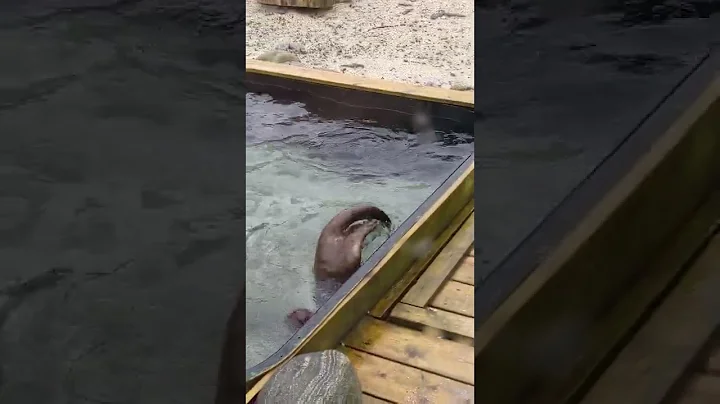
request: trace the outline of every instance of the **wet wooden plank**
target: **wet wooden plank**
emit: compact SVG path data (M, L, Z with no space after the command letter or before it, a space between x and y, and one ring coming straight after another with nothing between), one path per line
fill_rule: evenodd
M473 395L473 386L449 379L376 356L361 352L351 348L344 348L344 352L348 355L355 368L365 393L386 400L398 403L458 403L471 402Z
M392 403L392 402L384 400L365 394L363 394L362 399L362 404L383 404Z
M452 280L470 285L474 285L475 266L475 262L474 257L470 256L466 256L458 265L454 271L452 275Z
M720 403L720 377L700 374L691 379L684 391L682 396L677 402L677 404L716 404Z
M436 374L469 384L473 384L474 362L474 350L472 346L437 338L424 333L370 317L366 317L359 324L344 341L345 346L427 371Z
M426 307L437 293L439 289L449 278L453 270L465 255L469 247L474 242L474 212L463 224L457 232L427 268L408 292L401 300L404 303L420 307Z
M377 302L369 314L377 318L384 318L389 315L393 307L428 266L467 219L474 209L474 198L457 214L442 233L432 241L427 250L422 258L415 261L399 281L394 284L389 291Z
M665 401L667 395L676 382L688 369L720 323L720 263L720 236L715 236L676 287L600 378L581 404L613 404L621 401L636 404L659 404Z
M391 311L390 319L396 319L407 322L422 325L433 327L454 334L469 338L474 338L474 322L473 318L446 311L433 308L420 308L400 303Z
M440 291L430 304L432 307L470 317L474 317L474 287L470 285L465 284L454 281L449 281Z

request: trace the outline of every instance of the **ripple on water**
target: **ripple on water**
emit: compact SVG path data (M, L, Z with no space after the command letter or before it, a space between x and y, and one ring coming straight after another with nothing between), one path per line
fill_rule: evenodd
M314 286L311 271L316 242L322 228L338 211L360 203L371 203L386 211L396 226L403 222L461 163L473 151L472 136L460 134L445 134L445 138L454 140L418 145L411 134L348 121L327 121L310 113L299 103L277 102L267 95L247 94L246 99L246 155L247 321L247 367L257 364L275 351L291 337L293 331L285 322L286 314L298 307L316 308L312 299ZM387 239L386 234L375 236L364 250L365 259Z

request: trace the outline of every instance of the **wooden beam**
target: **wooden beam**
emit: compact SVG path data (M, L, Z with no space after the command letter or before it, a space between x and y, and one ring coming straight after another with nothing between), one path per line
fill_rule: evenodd
M268 75L283 78L358 90L378 93L431 102L453 105L469 108L474 108L474 91L460 91L435 87L418 86L404 83L358 76L342 73L284 64L262 61L251 59L246 59L246 72L251 73Z
M474 338L474 323L473 318L446 311L433 308L420 308L400 303L394 307L390 315L391 319L397 320L408 323L415 324L415 328L421 329L427 326L442 330L452 334L470 338Z
M443 249L447 243L457 231L460 226L467 221L468 216L473 212L474 206L474 198L464 207L456 217L452 219L444 231L424 248L424 256L413 263L400 280L393 285L386 295L382 297L369 313L375 318L386 318L395 304L403 297L405 293L414 283L423 272Z
M345 346L377 356L471 385L474 383L473 348L464 344L437 338L422 332L398 326L391 323L369 317L365 317L344 341Z
M473 397L473 386L449 379L392 361L349 348L344 348L344 352L348 355L362 383L364 393L390 401L401 403L459 403L470 402Z
M425 307L441 288L450 277L453 271L461 260L474 240L474 212L466 220L457 232L443 248L439 254L435 257L427 268L408 292L402 299L403 303L420 307Z

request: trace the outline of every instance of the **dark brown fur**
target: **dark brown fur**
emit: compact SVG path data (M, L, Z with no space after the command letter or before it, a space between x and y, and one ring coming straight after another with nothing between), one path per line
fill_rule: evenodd
M361 263L362 245L366 236L381 224L389 228L392 223L387 214L377 207L369 205L362 205L340 211L322 230L317 243L313 272L316 284L315 289L315 302L317 306L321 305L346 281L357 271ZM313 313L307 309L297 309L287 316L293 326L300 327L308 321Z
M363 205L340 211L322 230L317 244L313 272L316 282L316 291L327 287L328 284L342 285L360 267L362 245L365 237L380 224L390 227L391 222L388 216L376 206ZM245 309L245 291L244 286L241 295L227 323L224 343L218 377L215 404L237 404L244 398L245 370L240 368L244 365L244 347L240 342L244 340L245 326L242 315ZM287 317L297 326L301 326L314 314L306 309L297 309ZM316 292L316 296L331 294L336 290L323 290L321 294ZM324 301L317 301L318 306Z
M391 222L387 214L378 208L370 205L361 205L341 211L325 226L320 235L317 244L313 272L316 280L331 279L344 283L361 266L361 251L363 242L366 236L381 224L389 227Z

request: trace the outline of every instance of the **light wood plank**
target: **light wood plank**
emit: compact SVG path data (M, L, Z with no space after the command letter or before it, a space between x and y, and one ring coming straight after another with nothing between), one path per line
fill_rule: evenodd
M474 257L475 255L475 247L474 243L473 243L470 248L468 252L468 255Z
M385 359L349 348L343 349L353 364L360 380L365 393L390 401L409 404L422 403L459 403L472 402L473 394L473 386L462 383Z
M389 292L384 295L373 308L369 314L377 318L384 318L388 315L394 306L428 266L462 225L473 211L474 207L474 198L456 216L439 236L435 238L423 257L415 261L399 281L392 286Z
M390 318L408 322L432 327L446 331L450 333L470 338L474 338L474 320L473 318L442 310L436 309L431 307L427 308L420 308L400 303L391 311Z
M472 213L457 232L443 249L402 299L402 302L419 307L425 307L433 298L438 292L440 288L449 278L452 271L465 254L474 240L474 213Z
M683 393L682 397L677 402L677 404L716 404L720 403L720 377L704 375L698 375L691 379Z
M474 109L474 91L460 91L435 87L413 85L404 83L321 70L298 66L261 61L246 58L246 73L263 74L284 78L365 91L379 93L420 100L455 105Z
M363 394L362 399L362 404L385 404L390 403L392 402L384 400L365 394Z
M453 281L448 281L429 305L436 308L470 317L474 317L474 288L473 286Z
M670 389L687 370L696 356L706 343L720 323L720 255L720 236L715 236L676 287L668 297L593 387L581 404L613 404L621 401L636 404L659 404L664 401Z
M345 345L352 348L459 381L469 384L474 384L474 351L472 346L441 339L427 335L422 332L399 326L367 316L345 340Z
M452 276L452 280L470 285L474 285L475 265L475 261L473 256L467 256L460 262L454 271Z

